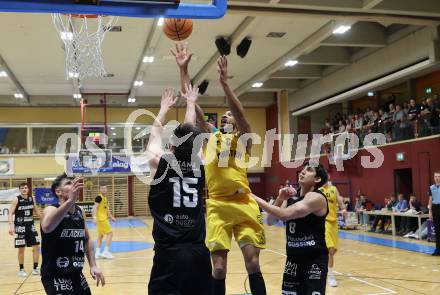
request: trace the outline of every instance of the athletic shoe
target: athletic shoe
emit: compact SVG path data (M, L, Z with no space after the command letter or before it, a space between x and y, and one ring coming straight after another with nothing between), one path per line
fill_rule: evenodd
M440 256L440 251L436 251L438 250L435 251L430 255L435 256Z
M328 279L329 286L333 287L337 287L338 285L335 277L332 275L333 276L329 276L329 281Z
M17 274L18 276L23 277L27 277L28 276L24 269L20 269L20 270Z
M99 259L103 258L103 254L99 251L98 250L95 254L95 259Z
M415 234L413 233L415 232L411 231L402 237L407 238L409 238L413 236Z
M39 268L35 268L34 270L33 268L32 275L40 275L40 269Z
M114 256L108 251L104 251L101 256L106 259L114 259Z

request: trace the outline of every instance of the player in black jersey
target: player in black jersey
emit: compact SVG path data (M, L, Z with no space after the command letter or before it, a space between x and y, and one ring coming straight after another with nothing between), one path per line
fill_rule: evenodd
M38 267L40 248L39 249L40 240L34 224L34 211L41 219L40 211L35 207L33 198L29 191L28 185L24 183L19 184L20 195L13 199L10 208L8 217L9 225L9 234L11 235L16 234L15 243L15 248L18 248L19 271L17 275L24 277L28 276L24 269L24 259L25 247L33 247L33 260L34 264L32 274L37 275L41 274Z
M206 295L211 293L211 265L209 252L205 244L205 221L202 203L203 202L204 172L200 159L197 154L193 157L193 143L195 138L199 133L195 125L195 105L198 94L198 88L186 84L185 93L181 95L186 99L187 106L185 122L175 129L171 139L171 153L165 153L162 148L161 135L166 113L175 104L174 91L168 89L162 94L161 107L153 126L146 151L152 156L150 163L151 175L153 179L149 196L149 205L154 219L153 232L155 254L148 289L148 295L155 295L163 294L172 295ZM183 138L188 138L182 143L176 143Z
M286 222L286 250L287 258L284 271L282 289L282 295L321 295L325 294L326 282L328 267L328 251L325 240L325 220L328 213L328 205L326 197L318 188L327 182L328 178L326 170L320 165L313 167L307 164L302 170L299 176L298 182L300 187L298 191L291 187L282 188L276 201L271 205L262 199L255 196L255 198L262 209L269 213L268 223L273 224L279 219Z
M71 179L64 174L59 176L53 181L51 189L54 194L58 196L59 200L59 204L49 206L44 209L41 223L42 243L42 259L41 278L46 294L53 295L88 295L92 293L82 272L85 260L84 257L86 255L89 263L91 276L97 281L97 287L101 283L104 287L105 281L102 273L96 266L93 244L85 223L85 213L80 207L76 205L76 201L83 186L83 182L82 178Z

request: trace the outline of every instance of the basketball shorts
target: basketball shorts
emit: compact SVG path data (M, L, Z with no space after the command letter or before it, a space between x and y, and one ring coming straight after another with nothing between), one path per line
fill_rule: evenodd
M327 222L326 220L325 225L325 237L327 248L331 248L338 249L338 225L336 221L334 222Z
M30 225L15 225L15 231L16 235L14 243L15 244L15 248L30 247L41 244L40 243L40 239L37 232L34 224Z
M90 289L86 279L82 273L75 273L68 276L52 277L48 277L42 276L41 280L47 295L91 295Z
M161 249L156 249L153 261L153 265L148 286L148 295L202 295L211 294L211 289L212 271L209 251L205 245L176 245L171 248Z
M325 295L328 267L328 255L320 255L318 256L288 256L286 261L283 278L282 289L282 295Z
M109 219L102 221L97 221L97 231L99 235L103 235L108 234L112 232L112 229L108 220Z
M266 248L266 242L262 215L256 202L252 197L246 194L242 194L231 197L210 199L206 199L207 215L207 232L208 239L207 243L210 251L213 252L220 250L230 250L231 246L232 234L234 235L235 239L241 248L249 244L259 248Z

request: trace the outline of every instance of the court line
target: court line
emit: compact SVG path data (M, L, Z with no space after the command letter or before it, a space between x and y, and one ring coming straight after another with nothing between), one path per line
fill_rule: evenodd
M365 295L380 295L393 294L397 294L397 292L393 290L389 289L367 281L350 276L346 275L344 276L348 277L350 279L369 285L380 289L387 292L377 293L368 293ZM266 252L267 251L286 257L287 257L287 255L283 253L266 248ZM333 272L336 273L340 275L344 275L344 274L336 271Z

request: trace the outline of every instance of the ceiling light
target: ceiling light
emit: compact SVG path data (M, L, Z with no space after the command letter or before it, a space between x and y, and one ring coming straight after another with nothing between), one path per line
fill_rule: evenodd
M61 37L62 40L66 40L70 41L73 40L73 34L72 32L64 31L60 33Z
M73 98L76 99L81 99L82 97L83 96L79 93L75 93L74 95L73 93Z
M151 63L153 62L155 57L153 56L146 56L143 58L143 62L146 63Z
M136 130L140 130L142 128L140 127L136 127Z
M287 67L292 67L298 63L298 61L296 60L288 60L284 65Z
M109 129L114 130L115 130L115 127L112 127Z
M129 97L128 99L128 103L132 103L136 102L136 98L132 97Z
M159 26L163 26L164 22L164 18L162 17L161 16L158 20L157 25Z
M6 72L7 71L0 71L0 77L7 77L8 76Z
M376 94L375 93L371 91L367 93L367 96L372 97Z
M338 27L333 31L333 34L343 34L345 33L351 29L351 26L346 25L342 25Z
M116 133L112 133L112 136L116 136L118 134Z
M145 83L142 81L138 80L134 82L134 86L137 87L139 87L143 85Z
M18 99L23 99L24 97L22 93L14 93L14 97Z
M79 77L79 73L75 72L69 72L68 74L69 78L78 78Z
M256 83L252 84L252 87L255 88L259 88L263 86L263 83L261 82L254 82Z

